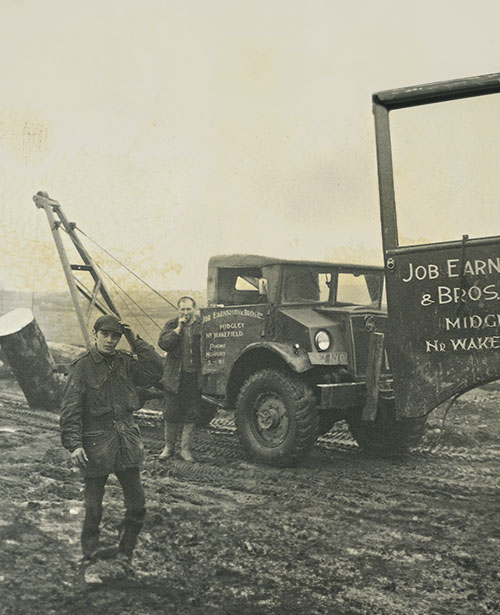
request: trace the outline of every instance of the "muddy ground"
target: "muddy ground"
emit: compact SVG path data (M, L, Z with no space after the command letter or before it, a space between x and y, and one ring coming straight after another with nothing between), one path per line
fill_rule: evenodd
M467 394L447 416L444 430L440 430L444 413L437 410L430 422L423 448L397 460L377 460L366 456L356 446L336 448L330 441L320 441L303 464L296 469L274 469L255 466L244 459L234 433L210 430L199 431L195 439L196 464L175 460L162 463L157 460L159 427L145 425L147 457L143 475L148 501L148 517L134 558L134 576L83 573L79 568L79 532L82 519L81 482L51 426L12 419L26 412L22 402L2 397L0 381L0 613L5 614L166 614L187 615L234 614L431 615L500 614L500 490L497 482L500 465L500 389L496 384ZM114 545L122 509L120 490L115 479L110 479L106 492L102 539L105 545Z

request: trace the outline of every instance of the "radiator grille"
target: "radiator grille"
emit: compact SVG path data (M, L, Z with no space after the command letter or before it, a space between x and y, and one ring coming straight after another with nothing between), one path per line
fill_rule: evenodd
M387 320L387 316L378 314L368 313L350 315L350 322L351 338L353 350L353 368L356 377L360 377L365 376L367 367L369 340L372 329L377 332L386 333ZM382 367L382 373L389 373L389 367L386 353L384 351L384 359Z

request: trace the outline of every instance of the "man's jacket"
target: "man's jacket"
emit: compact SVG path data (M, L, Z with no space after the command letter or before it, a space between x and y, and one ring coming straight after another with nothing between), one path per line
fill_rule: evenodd
M143 445L139 429L133 417L133 412L141 407L135 386L158 384L162 371L162 360L151 345L137 337L132 347L137 358L125 350L117 350L111 359L100 353L95 346L89 351L72 363L62 400L60 423L62 445L71 452L82 445L89 460L83 472L85 476L98 476L140 465L143 459Z
M161 332L158 343L159 347L167 352L161 384L164 390L174 393L178 393L181 373L181 341L183 336L184 328L180 334L175 333L179 318L175 318L166 323ZM191 347L193 360L198 378L198 386L201 390L201 351L200 347L201 333L201 326L200 322L197 318L191 325Z

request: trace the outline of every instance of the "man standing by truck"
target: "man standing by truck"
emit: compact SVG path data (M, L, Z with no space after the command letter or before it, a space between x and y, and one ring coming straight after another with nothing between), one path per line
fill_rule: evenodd
M159 338L158 346L167 352L162 382L165 393L164 419L165 431L165 446L159 457L162 461L174 455L178 429L182 429L181 438L180 457L186 461L193 461L190 447L195 427L201 408L201 353L200 349L201 325L195 314L196 302L192 297L184 296L177 301L178 316L165 324Z
M84 478L85 515L81 537L84 561L92 561L97 553L104 490L109 474L115 473L123 490L125 506L125 516L121 526L121 534L117 556L130 562L146 513L144 493L140 473L140 466L143 460L143 444L140 432L132 413L141 407L135 386L155 384L159 381L162 371L162 360L150 344L135 336L129 326L121 322L114 315L104 315L97 319L93 327L95 344L88 352L72 363L62 402L60 422L62 445L70 451L73 463L80 468ZM126 337L137 358L129 352L115 349L123 333Z

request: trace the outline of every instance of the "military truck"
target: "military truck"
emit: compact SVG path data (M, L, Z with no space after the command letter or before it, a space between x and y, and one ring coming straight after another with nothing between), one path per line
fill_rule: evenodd
M367 373L369 369L370 341L373 332L383 333L387 325L387 314L384 304L384 271L382 267L323 262L293 261L254 255L231 255L211 257L208 268L208 307L201 309L202 327L202 370L204 399L235 409L237 430L243 448L253 460L274 465L288 465L298 462L313 445L319 435L330 430L336 421L346 419L354 437L364 447L385 454L400 452L416 442L423 432L426 418L395 421L392 379L386 354L382 352L378 382L379 408L376 420L363 421L362 412L367 400Z

